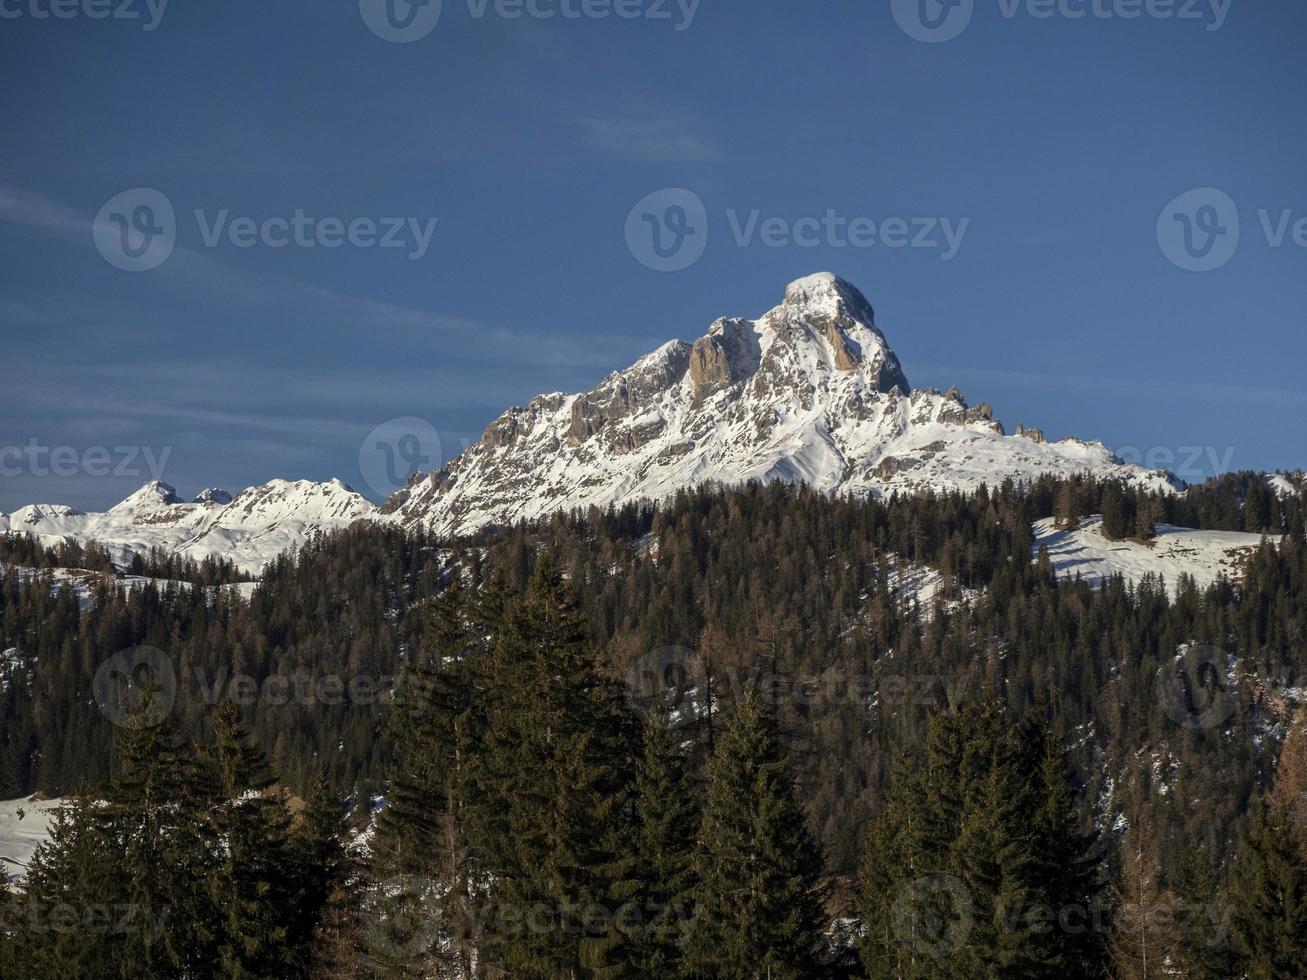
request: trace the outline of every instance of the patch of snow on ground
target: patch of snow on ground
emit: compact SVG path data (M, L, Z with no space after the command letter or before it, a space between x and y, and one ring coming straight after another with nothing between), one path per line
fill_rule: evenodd
M1260 545L1262 537L1256 534L1220 531L1201 531L1158 524L1156 540L1148 543L1132 541L1110 541L1102 535L1100 516L1084 520L1075 530L1059 530L1052 519L1041 520L1034 525L1035 541L1033 553L1037 557L1040 546L1046 546L1058 578L1071 579L1078 575L1091 584L1099 585L1112 575L1121 574L1129 583L1136 583L1149 574L1165 577L1168 589L1173 589L1183 573L1190 575L1201 589L1213 584L1222 573L1231 578L1237 577L1239 560ZM1272 543L1278 543L1279 537L1270 537Z
M7 876L21 878L35 849L48 838L54 814L63 801L59 800L36 801L25 798L0 802L0 870Z

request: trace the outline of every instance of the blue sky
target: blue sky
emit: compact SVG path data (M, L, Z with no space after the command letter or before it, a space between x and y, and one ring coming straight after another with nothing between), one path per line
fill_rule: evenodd
M1075 434L1182 467L1294 468L1307 464L1307 7L1298 0L975 0L952 11L924 0L959 36L928 44L913 3L886 0L621 0L630 18L565 17L581 0L534 0L558 17L501 16L515 9L498 0L443 0L438 23L407 44L384 40L367 25L368 0L140 1L95 19L97 0L70 0L67 18L43 17L51 0L0 0L0 511L40 500L100 509L159 474L191 496L206 485L234 489L273 478L332 477L367 490L359 447L374 427L400 416L428 419L449 456L508 406L543 391L584 389L672 337L699 337L715 316L759 314L779 300L785 283L828 268L855 283L870 299L914 386L958 386L1005 421ZM703 202L706 236L701 257L674 273L643 264L624 231L635 203L666 188L685 188ZM92 227L112 238L114 218L96 215L118 194L150 187L176 209L175 247L159 267L133 273L105 261ZM1171 260L1181 225L1168 203L1198 187L1191 216L1201 236L1224 230L1214 270L1191 272ZM966 228L954 253L895 241L896 218L910 228ZM817 230L827 216L878 230L873 244ZM64 447L64 476L11 449ZM314 221L298 245L282 231L297 213ZM104 447L113 465L87 465L87 452ZM733 224L771 227L738 242ZM405 219L382 249L387 217ZM248 228L275 219L242 248Z

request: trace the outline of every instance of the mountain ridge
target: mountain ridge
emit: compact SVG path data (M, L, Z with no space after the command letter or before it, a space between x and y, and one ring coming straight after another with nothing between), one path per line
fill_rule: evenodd
M66 538L103 543L120 564L153 546L196 559L220 554L250 572L315 534L369 519L453 536L568 509L662 499L704 482L738 486L751 480L801 482L823 492L879 496L926 491L973 490L981 485L1087 472L1154 490L1177 490L1183 485L1168 473L1122 463L1103 444L1071 438L1049 443L1040 431L1019 426L1010 436L987 403L971 406L955 387L945 391L913 389L863 293L832 273L819 273L790 282L780 303L757 318L720 317L695 341L671 340L582 393L545 393L503 413L487 427L481 440L438 470L413 474L406 486L377 507L339 480L320 482L276 480L232 494L211 487L185 503L167 483L151 482L105 512L86 514L61 505L34 504L0 517L0 531L26 531L48 544Z
M695 342L671 341L584 393L542 395L494 420L480 441L438 471L416 477L381 506L378 513L403 524L455 535L571 507L604 506L638 498L663 499L678 489L705 482L737 484L753 479L803 482L825 492L882 495L923 490L974 489L982 483L1088 471L1155 489L1180 488L1174 476L1121 463L1100 443L1069 439L1049 444L1039 430L1021 428L1009 437L986 403L971 408L955 387L944 393L911 389L898 359L876 322L873 306L857 288L831 273L818 273L789 283L781 303L756 319L721 317Z

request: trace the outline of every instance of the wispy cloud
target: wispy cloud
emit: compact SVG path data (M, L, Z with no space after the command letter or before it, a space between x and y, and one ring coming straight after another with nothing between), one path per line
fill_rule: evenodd
M305 315L319 315L362 334L399 330L420 331L445 341L458 340L474 350L493 351L498 361L542 366L610 369L618 364L613 359L639 350L640 338L612 336L569 335L507 327L460 315L408 307L368 297L361 297L304 281L228 266L208 253L177 244L166 263L148 274L174 289L190 295L201 292L226 306L283 311L290 306ZM0 184L0 221L43 230L81 241L92 248L94 221L60 203L25 189Z
M721 155L717 146L701 132L701 128L692 120L663 109L630 107L620 112L578 115L573 118L589 147L610 156L631 160L677 162L702 162L715 159Z

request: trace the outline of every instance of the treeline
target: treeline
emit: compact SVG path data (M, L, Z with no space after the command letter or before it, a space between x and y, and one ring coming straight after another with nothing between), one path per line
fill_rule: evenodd
M125 570L126 574L174 581L180 581L204 587L255 581L255 576L243 572L229 559L211 555L199 560L178 555L157 547L152 547L146 551L134 553Z
M1019 716L1046 705L1072 748L1069 759L1084 820L1149 810L1168 875L1217 874L1226 863L1242 814L1267 784L1296 686L1301 686L1307 613L1307 550L1302 547L1300 498L1277 499L1270 531L1288 535L1285 546L1260 548L1233 579L1200 591L1190 583L1110 582L1100 589L1054 579L1047 561L1032 560L1031 522L1057 515L1059 499L1072 498L1077 512L1098 513L1110 485L1084 479L879 501L836 499L781 485L689 491L664 504L564 515L454 543L394 528L362 526L320 539L272 564L247 603L225 590L100 587L82 604L71 589L50 591L9 572L0 581L0 650L12 648L0 670L0 797L71 793L109 777L111 727L94 702L96 672L118 651L145 644L165 652L177 675L175 722L190 739L209 739L207 719L219 699L232 697L287 786L303 794L321 769L338 795L352 798L363 820L371 797L384 795L394 744L383 736L394 680L420 651L432 606L457 568L471 593L484 594L496 580L512 595L523 592L542 554L553 560L585 614L586 639L621 681L644 672L653 653L671 650L726 696L769 685L778 689L776 717L808 817L831 873L850 877L858 867L862 828L889 791L892 758L923 740L932 714L998 696ZM1220 662L1199 664L1198 680L1223 677L1231 710L1219 726L1193 729L1175 720L1158 697L1158 679L1183 650ZM1161 521L1223 527L1241 521L1262 480L1231 477L1177 498L1149 498ZM904 577L923 566L940 572L939 589L927 609L915 609Z
M135 691L145 700L117 733L112 778L56 812L49 840L36 849L20 887L9 888L0 874L0 928L6 977L130 978L283 977L320 975L330 948L327 940L348 874L339 805L320 785L294 818L285 797L267 790L272 780L260 752L252 746L230 701L214 710L212 738L206 746L191 744L166 721L155 725L147 701L159 691L144 685Z
M49 546L43 545L35 538L22 532L8 532L0 536L0 565L11 565L37 569L78 569L111 574L116 570L108 550L94 543L83 544L72 540L64 540Z
M1276 978L1295 975L1307 955L1307 814L1307 716L1296 719L1265 792L1258 792L1218 874L1178 879L1165 873L1146 807L1133 812L1120 846L1082 813L1066 738L1052 704L1017 713L1000 693L930 713L922 741L898 751L886 794L859 830L860 867L851 884L831 875L801 805L774 688L764 685L719 700L696 673L656 674L661 682L634 695L614 681L563 578L544 557L520 594L498 579L474 593L457 571L426 616L422 639L404 670L385 733L395 749L383 808L364 850L346 859L338 806L319 785L296 821L283 798L266 792L271 778L229 701L217 706L208 742L189 746L167 719L155 725L156 684L142 681L119 731L112 780L63 810L21 889L0 890L0 927L14 976L567 978L754 978L1191 977Z
M108 549L94 542L82 543L72 540L64 540L52 545L42 545L35 537L19 532L9 532L0 536L0 565L11 565L42 570L82 570L112 575L120 574ZM153 546L148 551L135 553L122 572L129 575L184 582L204 587L255 581L255 577L240 571L232 560L216 556L210 556L198 561Z

